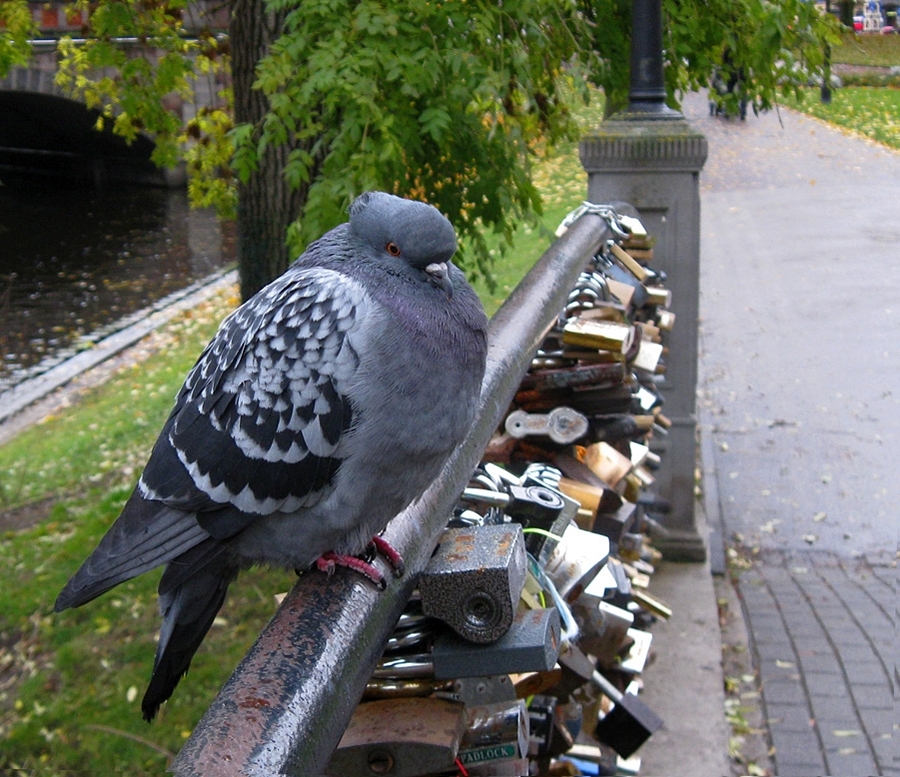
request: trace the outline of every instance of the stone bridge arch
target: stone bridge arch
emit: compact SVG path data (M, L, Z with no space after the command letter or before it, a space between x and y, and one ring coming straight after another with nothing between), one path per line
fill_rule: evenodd
M0 82L0 170L19 170L92 180L99 184L108 181L124 181L170 186L184 185L185 177L183 168L161 170L149 160L154 147L152 138L142 135L129 144L109 130L97 131L96 124L100 113L67 94L56 84L57 62L57 40L63 35L79 36L87 25L87 11L73 11L70 2L31 2L32 15L40 28L40 37L33 42L33 56L26 67L13 68ZM197 83L195 103L172 106L183 119L191 118L201 105L216 104L216 85ZM210 17L205 6L211 0L202 0L192 5L190 17L196 20L194 29L209 28ZM227 16L215 18L218 30L227 27Z

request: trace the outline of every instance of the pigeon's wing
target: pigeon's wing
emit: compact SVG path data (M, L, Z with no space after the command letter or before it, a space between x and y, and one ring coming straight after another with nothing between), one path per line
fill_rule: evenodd
M188 376L164 432L142 476L141 485L143 496L178 508L200 512L199 520L213 536L226 538L242 528L236 512L221 513L222 506L231 505L251 521L254 516L294 510L314 503L329 491L344 454L341 443L354 420L354 409L348 392L360 363L352 335L364 325L369 306L367 295L359 284L336 272L321 268L292 271L233 313Z
M131 499L109 532L59 596L57 610L82 604L121 582L177 558L210 537L225 542L257 518L279 510L294 511L313 504L330 492L345 452L343 442L354 420L354 409L347 391L360 364L351 336L364 324L370 301L361 286L337 272L317 268L291 271L239 308L225 322L189 374Z
M97 547L69 581L58 596L55 606L57 612L86 603L120 583L137 576L171 560L209 537L191 514L143 499L136 487L121 515L101 540Z

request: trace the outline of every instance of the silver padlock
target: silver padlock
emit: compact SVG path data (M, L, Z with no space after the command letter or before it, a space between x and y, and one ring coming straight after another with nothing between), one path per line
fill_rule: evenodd
M419 589L424 613L441 620L467 640L481 644L491 643L501 638L512 624L525 579L526 569L525 545L521 525L511 523L445 530L435 554L419 578Z
M588 431L590 425L586 416L568 407L562 406L556 408L547 414L530 414L520 410L513 411L505 420L505 429L512 436L519 439L529 436L547 436L553 441L560 444L571 444L582 438Z
M566 529L562 537L546 558L539 559L546 574L550 578L560 595L568 601L574 601L598 574L609 558L610 548L609 539L603 535L581 529L573 524Z
M529 718L525 700L518 700L467 708L468 725L458 752L458 761L472 777L483 775L510 775L514 777L528 773L527 761L529 736ZM525 771L520 770L525 760Z

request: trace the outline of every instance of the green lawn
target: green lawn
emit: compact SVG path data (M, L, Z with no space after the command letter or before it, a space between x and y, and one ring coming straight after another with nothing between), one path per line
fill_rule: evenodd
M900 89L864 87L844 87L833 91L831 104L822 104L819 99L819 89L807 89L803 100L799 102L792 100L788 102L790 106L846 129L859 133L871 139L900 150Z
M834 48L832 52L832 61L840 64L884 67L900 65L900 35L861 34L847 33L842 38L842 45Z

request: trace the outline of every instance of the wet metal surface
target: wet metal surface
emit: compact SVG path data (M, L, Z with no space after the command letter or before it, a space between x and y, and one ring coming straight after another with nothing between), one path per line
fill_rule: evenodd
M108 333L119 320L204 277L234 260L234 241L228 224L224 229L210 211L191 211L184 191L150 187L111 187L96 189L56 179L26 178L3 172L0 176L0 392L49 368Z

